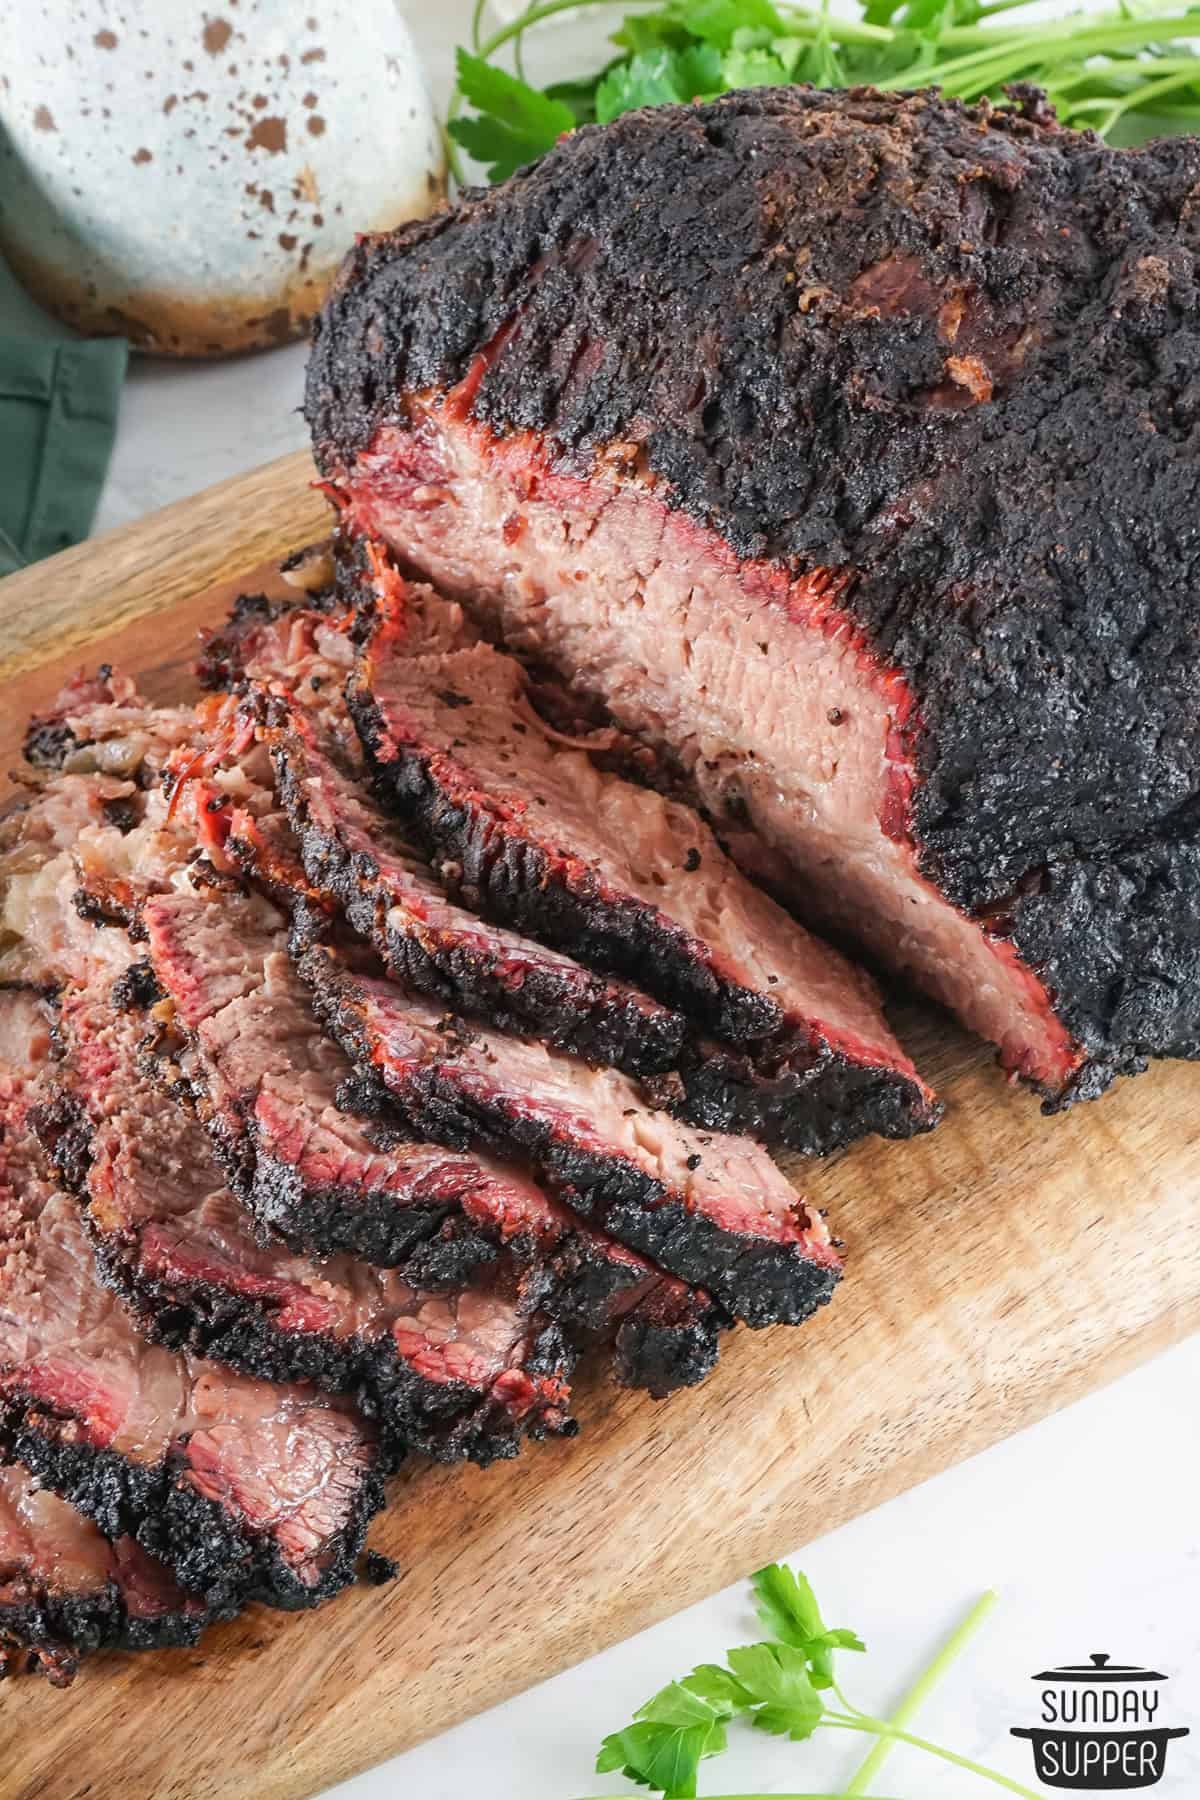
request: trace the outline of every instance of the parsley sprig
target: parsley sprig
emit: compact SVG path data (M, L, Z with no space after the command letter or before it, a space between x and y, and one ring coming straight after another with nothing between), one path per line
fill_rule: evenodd
M855 1706L845 1695L833 1671L837 1651L863 1652L866 1647L854 1631L826 1627L808 1579L783 1565L769 1565L751 1578L758 1616L768 1635L766 1640L728 1650L723 1664L703 1664L659 1691L638 1710L630 1724L604 1739L595 1767L600 1774L620 1770L627 1778L672 1800L694 1800L701 1763L727 1749L727 1727L736 1722L801 1743L822 1729L855 1732L875 1739L875 1744L843 1793L847 1796L865 1795L891 1749L901 1742L1029 1800L1039 1800L1032 1790L949 1749L912 1734L904 1727L962 1651L997 1601L993 1591L985 1594L942 1648L889 1720L878 1719ZM838 1800L834 1795L776 1796L778 1800ZM723 1800L766 1800L761 1796L742 1795Z
M1158 0L1127 0L1112 11L1033 19L1027 0L859 0L858 18L834 17L825 0L814 6L786 0L610 0L625 13L611 39L615 57L572 80L538 88L526 78L524 51L528 33L546 20L597 4L597 0L532 0L516 19L486 34L486 0L477 0L470 47L458 52L458 84L450 106L449 135L498 181L551 148L560 136L581 123L608 122L635 107L713 97L736 88L806 81L826 88L868 83L887 90L933 85L964 100L1003 99L1006 85L1019 82L1043 87L1063 122L1124 144L1162 133L1200 130L1200 6ZM512 52L512 72L495 60Z

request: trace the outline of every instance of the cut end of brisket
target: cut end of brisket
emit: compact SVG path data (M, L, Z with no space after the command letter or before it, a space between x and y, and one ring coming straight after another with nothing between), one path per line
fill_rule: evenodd
M420 225L360 241L325 307L309 366L307 409L319 461L350 528L388 541L407 569L435 582L524 657L550 666L688 775L711 817L764 841L805 916L854 937L949 1005L1055 1102L1096 1093L1149 1056L1200 1052L1197 657L1191 562L1176 528L1200 498L1184 370L1194 362L1192 219L1200 149L1184 136L1135 151L1111 148L1020 108L968 107L939 95L789 89L733 93L710 105L645 111L571 134L533 169Z
M754 1129L792 1147L821 1152L871 1130L904 1137L931 1127L939 1115L934 1101L889 1029L870 979L812 937L734 867L703 820L688 807L613 774L591 755L588 740L568 740L535 710L526 673L514 659L457 631L458 610L384 572L377 583L377 619L349 689L349 703L384 795L470 905L601 970L632 978L692 1020L691 1042L678 1054L676 1104L692 1120L716 1127Z

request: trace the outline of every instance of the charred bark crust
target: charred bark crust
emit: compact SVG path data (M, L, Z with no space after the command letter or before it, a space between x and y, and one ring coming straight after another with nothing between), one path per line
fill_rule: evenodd
M354 1100L361 1109L372 1107L384 1117L399 1116L410 1128L439 1143L463 1150L482 1143L502 1154L520 1153L550 1180L565 1201L597 1227L682 1280L709 1289L735 1317L754 1327L777 1323L799 1324L831 1298L840 1271L812 1261L801 1246L722 1229L679 1199L668 1198L664 1186L621 1155L594 1152L555 1133L547 1121L466 1091L431 1065L411 1072L400 1095L377 1073L352 988L320 947L303 952L296 966L312 992L315 1012L356 1066Z
M917 1084L896 1072L858 1063L827 1047L790 1059L784 1054L771 1074L718 1045L701 1046L682 1061L677 1075L683 1091L676 1095L667 1084L661 1095L662 1103L679 1117L705 1129L744 1134L809 1155L826 1155L871 1133L890 1139L905 1139L932 1130L942 1115L940 1104L931 1103ZM652 1098L659 1097L653 1081L645 1083Z
M424 1378L400 1357L390 1339L338 1338L326 1333L281 1331L269 1305L210 1283L154 1280L116 1248L99 1243L95 1249L102 1278L134 1313L146 1338L174 1349L185 1349L272 1383L306 1382L349 1399L360 1414L378 1426L383 1471L394 1472L409 1451L447 1464L467 1460L482 1466L518 1455L522 1440L576 1434L574 1419L555 1429L538 1413L517 1421L487 1392L459 1380L439 1382ZM550 1326L541 1331L523 1371L567 1376L574 1360L559 1332Z
M40 1669L54 1686L68 1686L82 1658L101 1650L141 1651L194 1646L211 1619L202 1608L171 1611L155 1617L137 1618L129 1613L117 1584L110 1581L102 1590L85 1594L55 1593L31 1583L23 1598L0 1604L0 1677L6 1670L6 1645L14 1645L27 1666Z
M285 1611L312 1608L352 1583L369 1522L384 1502L383 1475L377 1468L362 1475L348 1519L327 1548L314 1581L306 1584L267 1536L246 1531L230 1513L183 1483L184 1463L176 1456L156 1464L141 1464L114 1451L63 1437L63 1422L44 1415L17 1393L9 1393L0 1407L0 1446L47 1487L78 1508L112 1539L128 1534L174 1574L181 1587L202 1597L211 1619L232 1617L253 1599Z
M543 940L593 968L618 975L649 988L667 1005L681 1009L712 1033L737 1045L767 1041L780 1024L780 1007L767 996L722 980L710 964L695 952L688 934L649 904L629 895L608 895L592 874L569 866L565 855L553 856L511 822L500 823L478 794L444 784L436 755L388 743L380 710L362 679L353 680L347 692L350 710L372 767L380 796L434 857L452 861L461 871L457 879L464 904L507 926Z
M368 856L350 851L335 836L317 827L308 814L294 764L295 753L285 741L274 752L280 793L298 842L308 880L337 903L353 930L373 945L394 979L501 1030L535 1034L552 1046L618 1067L634 1075L663 1073L678 1066L688 1028L683 1017L587 970L525 961L516 975L501 945L490 957L410 917L402 929L391 922L392 902L377 865Z
M402 418L406 392L455 385L492 344L470 411L495 432L541 432L562 469L587 476L608 443L635 443L661 497L724 536L738 555L854 574L843 606L880 663L900 669L915 695L913 837L920 868L958 907L1004 928L1091 1059L1072 1092L1090 1095L1147 1055L1200 1053L1200 718L1194 704L1200 657L1194 626L1196 559L1186 527L1200 502L1197 140L1173 137L1127 152L1030 116L940 98L789 90L742 92L703 107L655 110L573 133L536 167L425 222L358 243L318 324L308 377L306 412L324 473L344 484L380 423ZM958 351L984 365L984 386L947 367L954 332L942 305L964 306Z
M534 1034L554 1048L579 1054L643 1079L658 1102L684 1120L709 1129L744 1132L807 1154L824 1154L869 1132L900 1139L931 1129L940 1115L917 1086L898 1074L860 1066L825 1048L772 1046L772 1072L756 1069L750 1057L714 1044L698 1044L684 1015L577 967L523 962L516 981L501 948L491 960L412 919L401 929L392 922L393 901L375 861L314 824L303 797L303 749L284 739L274 751L280 797L287 809L309 881L337 904L353 930L374 947L394 979L498 1030ZM542 926L551 903L549 871L533 877L519 910L532 931ZM630 954L627 965L643 972L648 959ZM384 788L396 764L389 763L380 780Z

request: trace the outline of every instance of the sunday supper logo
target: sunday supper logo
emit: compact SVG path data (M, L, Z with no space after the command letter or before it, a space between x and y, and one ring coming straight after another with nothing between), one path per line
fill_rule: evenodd
M1162 1673L1129 1665L1112 1664L1107 1653L1093 1653L1088 1663L1043 1671L1032 1678L1043 1685L1038 1727L1012 1727L1012 1736L1031 1739L1037 1776L1045 1786L1094 1792L1145 1788L1157 1785L1163 1776L1169 1740L1188 1735L1188 1727L1167 1727L1161 1720L1162 1683L1167 1679Z

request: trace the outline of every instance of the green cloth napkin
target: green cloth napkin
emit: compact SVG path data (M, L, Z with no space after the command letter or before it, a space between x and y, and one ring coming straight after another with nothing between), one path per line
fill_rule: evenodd
M0 259L0 576L82 540L90 529L112 451L120 394L128 358L128 345L118 338L90 341L70 337L23 292Z

